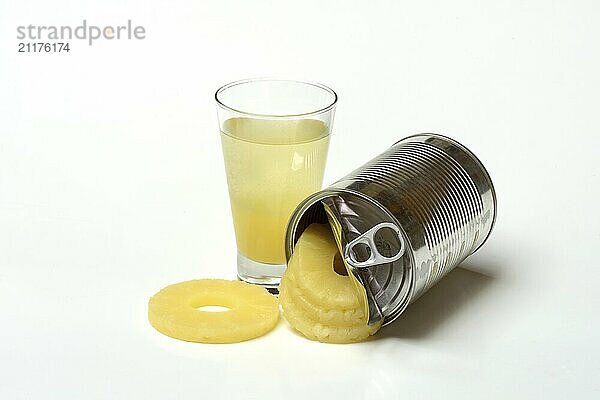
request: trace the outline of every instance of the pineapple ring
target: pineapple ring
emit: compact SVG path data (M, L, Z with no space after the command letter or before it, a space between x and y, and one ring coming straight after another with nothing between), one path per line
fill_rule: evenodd
M309 339L330 343L351 343L363 340L377 332L382 323L370 326L367 324L366 309L363 304L359 290L349 276L338 275L333 268L334 258L338 251L337 245L328 226L316 224L312 224L300 236L279 286L280 295L279 299L283 315L292 327Z
M357 288L349 275L343 276L334 271L333 265L335 256L339 254L339 250L328 225L312 224L305 230L297 244L296 259L291 261L289 266L290 278L295 284L299 291L303 293L305 299L312 303L320 304L321 308L359 312L365 324L367 323L367 317L364 312L363 305L367 303L361 299L366 296L365 289L361 286Z
M285 318L293 328L309 339L327 343L335 343L342 344L359 342L364 340L378 331L381 325L370 326L362 323L346 326L341 326L325 323L317 319L313 319L313 315L306 314L306 310L296 304L297 293L293 287L287 287L289 281L284 284L285 289L280 291L280 303L282 307Z
M244 341L261 336L273 329L279 318L278 300L263 288L242 282L217 279L202 279L183 282L167 286L150 298L148 305L148 319L152 326L160 332L168 336L185 341L208 343L232 343ZM204 306L221 306L230 309L222 312L210 312L197 309Z
M294 275L294 271L290 270L282 281L285 282L285 291L289 291L293 297L295 304L309 314L320 323L329 325L350 326L365 324L366 318L363 308L358 302L355 307L337 308L327 304L318 303L319 306L315 305L311 299L298 286ZM280 303L282 302L280 296Z

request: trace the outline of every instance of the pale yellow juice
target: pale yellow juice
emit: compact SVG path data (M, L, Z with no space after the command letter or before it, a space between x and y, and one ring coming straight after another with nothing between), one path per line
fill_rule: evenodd
M329 141L328 127L321 121L312 119L296 120L265 120L246 118L232 118L224 122L221 137L238 251L243 255L255 261L271 264L285 264L284 240L286 227L289 217L300 201L321 188Z

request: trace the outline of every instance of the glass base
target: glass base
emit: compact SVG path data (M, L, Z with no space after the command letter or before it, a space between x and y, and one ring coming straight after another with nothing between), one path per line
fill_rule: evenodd
M273 292L277 292L277 289L286 266L285 264L268 264L255 261L248 258L238 253L237 260L237 264L238 278L243 281L253 284L262 286Z

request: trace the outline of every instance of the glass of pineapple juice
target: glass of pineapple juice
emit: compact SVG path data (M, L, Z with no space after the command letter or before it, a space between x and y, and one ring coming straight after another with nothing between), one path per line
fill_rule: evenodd
M302 199L321 189L337 97L336 93L328 87L319 84L281 79L249 79L228 84L218 89L215 95L232 213L238 253L237 262L237 274L241 280L271 288L276 288L285 269L286 261L284 243L286 227L292 212Z

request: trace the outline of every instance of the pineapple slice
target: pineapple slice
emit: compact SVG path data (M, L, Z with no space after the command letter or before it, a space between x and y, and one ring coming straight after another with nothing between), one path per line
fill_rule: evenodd
M263 288L238 281L231 281L216 279L202 279L183 282L165 287L151 298L148 305L148 318L152 326L160 332L168 336L185 341L209 343L230 343L239 342L258 337L270 331L277 323L279 316L278 300ZM222 312L211 312L197 309L204 306L221 306L230 309Z
M280 295L279 299L284 316L291 326L310 339L332 343L348 343L360 341L377 332L381 324L371 326L367 325L367 315L364 288L362 294L349 277L340 275L334 271L333 265L338 249L329 227L325 225L313 224L304 231L298 242L279 287Z
M307 295L305 290L298 288L297 281L293 271L289 271L282 280L284 285L291 294L296 305L319 322L330 325L349 326L364 325L367 319L363 309L359 304L354 304L341 306L334 304L342 296L338 295L319 303L310 296L311 292ZM333 301L327 301L333 299Z

